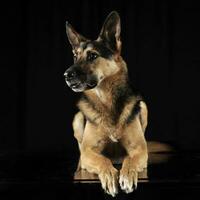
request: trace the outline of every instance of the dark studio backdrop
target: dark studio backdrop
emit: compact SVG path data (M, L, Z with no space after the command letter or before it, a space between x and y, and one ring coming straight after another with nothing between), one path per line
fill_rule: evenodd
M73 62L70 43L68 43L65 30L65 24L66 20L70 22L78 32L89 38L96 39L101 28L103 22L110 11L114 10L118 11L121 17L122 29L122 54L128 66L131 81L141 92L145 98L149 108L149 124L146 136L148 140L164 141L174 143L180 150L198 150L200 146L199 117L199 75L200 53L199 8L190 1L162 1L158 0L146 1L118 1L104 0L100 1L78 0L37 1L32 0L28 1L18 1L1 4L1 62L1 97L0 154L10 154L18 152L61 153L73 155L77 154L77 144L73 136L71 123L76 110L75 105L79 95L71 91L65 84L63 73Z

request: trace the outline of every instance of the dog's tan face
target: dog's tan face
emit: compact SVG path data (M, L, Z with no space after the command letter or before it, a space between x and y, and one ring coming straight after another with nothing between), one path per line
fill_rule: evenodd
M100 84L103 79L110 76L114 74L119 70L119 66L117 64L117 59L119 58L121 49L120 32L120 19L118 14L115 12L108 16L103 26L100 34L97 40L92 41L85 38L76 32L69 23L66 24L66 28L67 34L69 41L72 46L72 51L74 55L74 64L66 70L65 74L65 79L67 84L73 91L77 92L81 92L85 90L94 88Z

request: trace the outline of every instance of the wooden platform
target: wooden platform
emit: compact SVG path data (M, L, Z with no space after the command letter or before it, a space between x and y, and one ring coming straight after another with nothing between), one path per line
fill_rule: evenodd
M82 169L77 171L74 174L74 183L99 183L98 175L90 173L85 170ZM174 156L173 154L165 153L153 153L149 155L149 165L153 165L158 164L167 163L171 157L172 158ZM148 168L143 171L139 173L138 178L139 178L138 182L148 182L150 181L148 175ZM116 165L115 167L118 169L122 168L121 167L121 165Z

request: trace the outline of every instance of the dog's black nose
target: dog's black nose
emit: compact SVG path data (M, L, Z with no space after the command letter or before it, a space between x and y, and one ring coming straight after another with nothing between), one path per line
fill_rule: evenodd
M64 74L64 75L67 80L71 80L75 78L76 78L77 74L75 70L68 69Z

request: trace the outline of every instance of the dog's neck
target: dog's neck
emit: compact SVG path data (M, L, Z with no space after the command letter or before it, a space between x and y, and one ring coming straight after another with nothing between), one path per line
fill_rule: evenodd
M95 88L91 90L85 91L84 94L91 99L96 103L103 104L106 108L111 109L113 106L113 104L116 99L117 95L116 93L118 92L119 88L125 86L123 85L127 85L127 71L126 71L123 69L121 69L115 74L111 76L106 78Z

